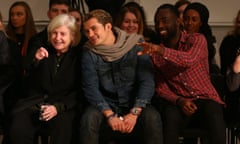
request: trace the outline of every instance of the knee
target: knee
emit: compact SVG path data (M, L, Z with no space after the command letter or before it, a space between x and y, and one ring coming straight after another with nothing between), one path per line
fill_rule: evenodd
M103 114L99 111L97 109L89 108L83 113L83 114L81 118L81 125L85 127L94 126L100 125L100 122L101 124L103 118Z
M144 109L142 115L142 117L145 123L151 124L155 124L154 125L158 123L158 124L162 125L162 121L160 113L153 107L148 107Z

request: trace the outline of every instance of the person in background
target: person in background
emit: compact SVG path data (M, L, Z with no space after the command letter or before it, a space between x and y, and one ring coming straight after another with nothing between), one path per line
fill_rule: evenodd
M221 43L219 51L220 53L220 59L221 73L224 75L228 74L227 73L228 67L229 69L234 62L239 49L240 49L240 14L240 10L238 10L236 17L234 19L234 25L233 30L228 33L223 39Z
M37 49L42 48L49 49L49 46L47 28L44 29L44 30L38 33L32 37L29 41L28 47L27 56L24 62L24 66L23 66L26 72L26 76L28 72L28 71L31 66L31 65L34 61L34 57L37 50ZM61 14L66 14L68 13L70 8L70 4L68 0L49 0L49 9L47 13L48 17L50 20L50 21L55 17Z
M227 92L225 99L227 105L226 112L226 118L227 124L236 125L234 124L239 124L240 116L239 118L240 110L240 101L239 97L240 93L240 89L238 87L239 82L239 77L238 68L239 64L240 44L240 10L238 10L238 11L235 18L234 19L234 24L233 28L223 39L221 43L219 51L220 53L220 59L221 73L225 76L228 87Z
M185 9L191 2L187 0L178 0L175 4L175 6L178 10L179 11L179 15L180 19L184 20L183 19L183 13Z
M226 74L226 81L229 91L228 95L226 96L228 97L227 101L228 103L230 99L231 101L231 103L229 103L229 107L227 113L228 111L227 115L229 119L227 120L231 119L232 120L227 123L232 122L231 124L236 124L238 127L240 120L240 115L239 117L240 112L239 105L240 99L239 95L240 89L240 57L239 52L236 57L235 55L235 60L232 65L228 68L228 70Z
M14 49L14 51L13 56L18 63L18 67L16 71L18 72L18 74L17 79L15 83L16 91L18 92L13 92L12 96L8 98L6 104L9 110L13 107L18 99L24 97L23 92L23 87L24 83L23 78L25 74L23 63L25 60L27 53L29 45L29 41L32 36L33 36L37 33L31 9L27 2L21 1L16 1L10 6L9 11L8 23L6 27L6 32L8 36L9 39L13 42L16 43L18 50Z
M116 26L130 34L135 33L139 34L144 36L145 41L152 41L152 39L154 39L155 34L153 30L149 28L146 22L146 18L144 9L138 3L134 2L129 2L122 6L119 12L115 21L115 26Z
M177 144L179 140L179 135L182 129L183 129L191 122L200 122L199 124L200 128L206 129L208 139L210 144L226 144L225 123L223 113L223 107L225 104L221 99L211 82L209 73L207 41L203 35L198 33L188 34L181 31L181 21L179 17L179 13L175 6L168 4L164 4L159 6L155 14L154 19L156 30L162 36L162 43L159 45L143 42L138 45L144 46L144 50L138 54L147 54L151 55L155 68L155 75L157 95L165 101L162 112L164 141L165 144Z
M88 7L89 11L91 11L97 9L102 9L110 13L113 18L114 23L116 18L117 18L117 14L119 11L121 7L125 2L125 0L115 0L117 1L109 0L85 0L86 3Z
M183 15L183 13L185 9L191 2L187 0L179 0L175 3L175 7L178 9L180 16L179 16L182 22L182 27L181 25L182 30L184 30Z
M151 99L154 94L154 81L152 64L149 56L145 55L141 56L137 56L137 53L142 49L140 46L136 46L136 43L143 41L142 36L135 33L133 34L128 34L116 27L113 27L113 23L111 15L105 11L98 9L86 14L83 22L84 32L89 40L84 46L81 62L82 81L82 85L85 96L90 104L86 109L81 119L80 126L80 133L79 142L82 144L97 144L102 142L106 144L102 139L111 139L116 133L119 136L129 136L133 138L136 143L153 144L162 144L162 129L161 118L158 112L151 105ZM132 142L130 139L128 142Z
M26 3L28 2L20 1L15 1L10 7L9 12L9 16L8 23L6 27L6 32L8 35L10 39L17 43L19 50L20 48L21 54L22 56L26 56L28 46L28 42L31 37L37 33L37 31L35 25L34 20L30 6Z
M15 89L14 89L16 85L15 84L17 80L17 70L18 62L15 58L15 54L17 50L17 47L14 42L9 39L5 32L5 30L3 24L1 12L0 13L0 70L0 119L0 132L3 133L6 131L7 125L7 118L9 114L9 112L11 108L9 102L13 96L15 94L19 94L17 90Z
M78 25L80 29L82 28L82 24L83 16L79 9L73 8L72 7L69 11L69 14L73 16L74 17L75 17L77 25Z
M32 144L37 131L41 126L47 125L50 133L50 143L59 144L70 144L72 140L73 129L75 113L76 113L76 106L80 103L77 98L81 97L80 92L80 75L79 77L80 70L79 53L76 51L80 48L76 47L80 40L79 35L80 33L76 24L75 18L66 14L61 14L52 19L48 26L48 39L51 45L52 49L41 48L37 49L35 56L35 60L29 73L28 80L25 86L26 92L26 98L20 99L12 111L10 127L8 136L11 144Z
M200 33L204 35L207 41L208 49L208 58L210 70L210 73L219 74L220 74L220 69L217 65L215 59L216 49L214 45L214 44L216 41L215 37L212 32L212 30L208 23L209 17L209 11L207 7L203 4L198 2L196 2L189 4L185 9L185 10L183 14L184 29L187 33L191 34L196 33Z
M69 15L73 15L71 16L75 17L76 21L77 26L78 25L80 33L81 34L80 37L81 41L80 39L79 47L82 47L85 43L87 40L86 36L83 34L82 25L83 16L80 10L75 8L71 8L69 11Z

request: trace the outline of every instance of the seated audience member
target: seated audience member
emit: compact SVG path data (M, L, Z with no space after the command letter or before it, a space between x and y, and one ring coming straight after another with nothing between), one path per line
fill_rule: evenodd
M138 3L134 2L128 2L130 3L126 3L120 10L116 19L115 26L116 26L130 34L132 33L136 33L144 36L145 41L152 41L152 39L154 39L155 34L153 30L149 28L146 22L146 19L144 9Z
M28 46L28 42L31 37L37 33L36 28L35 26L33 17L32 12L30 7L26 2L22 1L15 1L11 6L9 10L9 16L8 23L6 27L6 31L10 39L17 43L19 49L20 49L22 56L25 56L27 51Z
M103 10L98 10L94 10L87 14L85 16L83 23L85 33L89 41L85 44L81 61L82 85L85 96L90 104L86 109L81 119L80 136L80 144L96 144L101 143L106 144L107 142L101 139L107 138L106 139L110 138L115 134L122 136L134 136L137 143L152 144L162 144L162 126L160 114L151 106L151 99L154 94L154 82L152 65L149 55L138 56L137 54L142 48L135 44L143 40L142 36L135 34L129 34L112 25L112 18L110 14ZM101 135L99 134L105 134L105 138Z
M12 113L9 135L8 136L11 144L32 144L37 131L41 126L46 125L48 126L51 138L49 143L60 144L70 144L72 139L73 127L73 120L75 116L76 107L79 102L76 100L80 97L79 88L80 72L79 54L76 46L79 42L79 32L75 22L75 18L66 14L62 14L53 18L48 26L48 36L52 49L39 48L35 54L35 62L32 66L29 72L28 80L26 84L26 98L19 100Z
M224 38L221 44L220 49L220 56L221 72L225 77L226 75L226 80L228 87L228 89L225 100L227 105L226 110L226 119L228 124L231 125L239 124L240 116L239 118L240 110L240 102L239 95L240 97L239 80L239 64L240 44L240 40L239 42L240 36L240 10L239 10L234 20L234 26L233 30L228 33Z
M210 73L220 73L220 69L216 64L215 59L216 49L214 45L214 44L216 41L215 37L213 35L211 28L208 23L209 17L209 12L206 6L201 3L197 2L196 2L189 4L185 9L185 10L183 14L184 30L186 30L186 32L191 34L194 33L200 33L204 35L207 41L208 49L208 56L210 71Z
M17 80L17 61L14 54L17 49L17 48L14 42L9 39L6 34L4 29L1 12L0 13L0 70L1 68L0 75L0 131L2 132L6 129L6 125L5 121L8 115L11 108L9 102L13 96L13 95L18 93L14 87L15 87L15 83Z
M238 106L238 107L231 112L231 113L235 115L230 115L232 119L233 118L235 119L233 120L239 124L240 120L240 116L239 115L240 111L239 106L239 101L240 96L239 98L240 82L240 55L238 55L235 59L234 63L233 64L229 69L226 75L226 80L229 91L231 92L235 92L235 94L235 95L228 95L228 97L235 97L233 96L237 97L237 102L236 106ZM229 107L234 107L234 106L229 105L231 106ZM231 104L233 105L233 103L229 103ZM233 94L234 94L234 93L231 93Z
M200 128L206 129L208 139L210 144L226 144L225 125L223 114L223 105L225 104L221 99L211 83L210 79L208 63L208 53L207 42L204 36L198 33L188 34L181 31L180 26L181 24L178 10L172 4L164 4L159 6L155 14L154 21L155 21L156 31L162 36L162 43L158 45L145 42L138 44L144 47L144 50L138 54L147 54L151 55L155 68L156 87L157 95L165 100L165 105L162 110L164 143L167 144L177 144L180 132L193 120L199 123Z
M220 46L220 59L221 73L224 75L226 75L228 69L233 63L235 60L237 52L238 54L238 50L240 47L240 14L240 10L239 10L234 20L234 25L233 30L228 33L223 39Z
M24 67L26 71L27 72L30 66L34 61L34 57L37 50L37 49L42 48L49 49L50 45L49 47L48 37L47 28L45 28L45 29L34 36L29 40L27 55L26 61L24 63ZM50 21L56 16L60 14L65 14L69 12L70 4L68 0L49 0L49 9L47 13L47 15L50 20Z
M14 53L13 53L15 61L17 61L18 62L17 67L17 72L18 74L17 79L14 83L16 91L18 92L13 92L12 96L7 98L6 101L6 105L10 111L14 104L15 106L16 101L21 98L25 96L22 95L23 88L22 88L24 84L23 82L23 78L25 73L22 64L25 58L27 51L29 40L29 39L37 33L31 9L27 2L21 1L16 1L10 6L9 11L8 23L6 27L6 32L8 36L8 37L12 42L10 43L15 43L17 47L16 48L18 49L14 49Z

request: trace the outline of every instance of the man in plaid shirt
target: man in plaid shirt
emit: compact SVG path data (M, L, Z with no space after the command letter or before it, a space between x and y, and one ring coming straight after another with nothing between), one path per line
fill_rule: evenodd
M225 104L221 99L215 89L210 80L208 61L208 52L206 38L200 34L187 34L181 31L180 24L179 14L176 8L170 4L164 4L159 7L156 12L154 17L156 31L160 36L163 42L159 45L155 45L150 43L144 42L138 45L144 46L144 49L140 54L148 54L152 56L156 72L156 89L157 95L163 98L167 102L163 109L163 114L164 138L165 144L177 144L179 134L184 127L192 120L196 125L196 120L201 127L205 128L208 133L209 139L208 138L210 144L226 144L225 129L225 124L223 116L223 107Z

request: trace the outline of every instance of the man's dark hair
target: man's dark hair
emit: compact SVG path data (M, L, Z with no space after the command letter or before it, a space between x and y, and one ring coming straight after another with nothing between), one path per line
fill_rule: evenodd
M83 22L85 22L92 18L96 18L98 21L99 22L105 26L107 23L110 23L112 26L113 24L112 16L106 11L102 9L95 9L97 10L93 10L88 13L84 16L84 18Z
M57 4L62 4L66 5L70 7L70 3L69 0L49 0L49 9L50 9L52 5Z
M159 15L159 11L162 9L168 9L174 13L178 18L179 16L179 11L178 10L174 5L170 4L162 4L164 5L160 5L157 9L155 13L154 19L155 25L157 23L158 15Z

